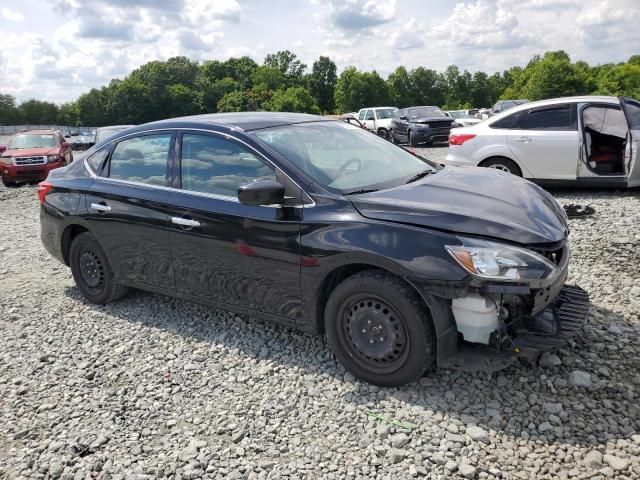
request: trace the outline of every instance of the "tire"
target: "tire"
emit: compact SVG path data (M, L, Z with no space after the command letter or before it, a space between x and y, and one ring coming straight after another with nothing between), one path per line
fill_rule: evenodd
M90 233L85 232L78 235L72 242L69 255L70 265L75 282L84 297L93 304L106 304L121 298L127 293L128 288L114 281L113 274L107 258L99 243Z
M492 168L507 172L512 174L518 176L522 177L522 172L518 165L513 161L507 158L503 157L496 157L483 161L480 166L488 168Z
M5 177L2 177L2 183L5 187L10 188L12 188L16 186L16 183L11 181L6 180Z
M398 278L383 271L366 270L344 280L332 292L326 305L324 323L329 346L340 363L358 378L373 384L386 387L396 387L415 381L435 365L435 345L433 329L427 308L416 292Z
M418 144L415 139L411 134L411 131L408 131L407 134L407 140L410 146L413 147L417 147L418 145Z
M395 131L394 130L390 130L389 135L390 135L390 139L393 144L397 144L399 143L395 135Z
M388 134L387 130L386 130L382 128L377 130L377 135L381 137L381 138L388 139Z

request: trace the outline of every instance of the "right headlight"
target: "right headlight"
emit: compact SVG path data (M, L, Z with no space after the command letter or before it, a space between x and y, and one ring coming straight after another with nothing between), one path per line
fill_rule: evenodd
M557 273L558 267L541 255L529 250L499 243L459 237L463 245L449 245L445 247L449 253L466 271L475 276L486 279L511 282L524 282L534 280L542 280L552 277Z
M4 156L0 157L0 162L3 164L9 165L13 165L13 160L11 156Z

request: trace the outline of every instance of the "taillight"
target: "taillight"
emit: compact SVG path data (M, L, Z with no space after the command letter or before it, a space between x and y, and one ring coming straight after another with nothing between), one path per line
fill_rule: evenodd
M461 145L467 141L472 139L476 137L476 135L474 134L455 134L455 133L449 135L449 144L452 145Z
M50 193L53 188L53 184L50 183L46 181L45 181L38 183L37 190L37 194L40 202L42 205L45 201L45 198L48 193Z

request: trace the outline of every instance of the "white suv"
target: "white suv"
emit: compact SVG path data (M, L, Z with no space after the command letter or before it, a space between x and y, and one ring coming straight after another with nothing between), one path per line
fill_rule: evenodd
M495 168L543 183L574 183L619 186L631 186L640 185L640 165L637 145L640 140L640 102L630 98L598 96L584 96L553 99L519 105L474 126L458 128L451 132L449 139L450 148L444 163L453 166L479 166Z
M385 138L389 138L389 134L392 120L398 110L396 107L369 107L358 110L358 120L365 125L367 129Z

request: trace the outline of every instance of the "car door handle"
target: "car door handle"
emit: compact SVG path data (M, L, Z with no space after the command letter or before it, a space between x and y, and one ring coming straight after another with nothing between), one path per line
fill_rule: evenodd
M193 228L191 227L199 227L202 225L197 220L181 217L171 217L171 222L174 224L181 226Z
M524 136L514 139L517 141L523 143L527 143L532 142L532 138L530 137Z
M102 212L109 212L111 211L111 207L105 204L99 203L91 203L91 209L93 209Z

